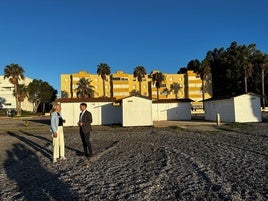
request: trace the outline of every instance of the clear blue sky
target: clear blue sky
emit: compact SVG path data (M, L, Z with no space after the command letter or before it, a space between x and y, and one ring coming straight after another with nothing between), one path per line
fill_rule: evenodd
M254 42L258 49L268 54L268 16L267 12L268 0L224 0L220 1L214 0L78 0L0 0L0 66L4 67L11 63L17 63L25 69L25 76L46 81L60 92L60 74L70 74L83 70L96 74L97 65L102 62L107 63L111 68L112 73L118 70L123 70L128 73L133 73L133 69L139 65L143 65L149 74L152 70L159 70L165 73L176 73L180 67L186 66L190 60L195 59L203 60L207 51L222 47L227 48L232 41L247 45Z

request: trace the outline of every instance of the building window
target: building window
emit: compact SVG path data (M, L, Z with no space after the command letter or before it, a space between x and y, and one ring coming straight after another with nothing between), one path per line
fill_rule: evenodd
M113 85L114 90L116 88L129 88L129 85Z

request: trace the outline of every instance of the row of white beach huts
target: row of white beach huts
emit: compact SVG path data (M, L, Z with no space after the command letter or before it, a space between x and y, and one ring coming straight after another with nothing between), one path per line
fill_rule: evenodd
M92 114L93 120L92 125L103 125L120 124L124 127L131 126L152 126L154 121L163 121L170 120L168 121L191 120L192 116L191 114L192 110L191 101L190 99L183 99L161 100L153 101L147 97L139 96L131 96L118 100L110 98L65 99L58 99L57 101L61 103L63 116L66 121L64 126L76 126L79 118L80 111L79 106L81 102L87 103L87 108ZM219 115L222 122L262 122L262 114L261 109L260 96L248 93L249 94L243 94L238 96L226 97L219 99L211 99L204 101L204 114L205 120L212 121L216 121Z

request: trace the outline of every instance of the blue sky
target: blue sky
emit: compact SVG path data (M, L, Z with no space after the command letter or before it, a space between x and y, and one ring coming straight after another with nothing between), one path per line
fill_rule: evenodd
M133 69L139 65L143 65L149 74L152 70L159 70L165 73L176 73L180 67L186 66L190 60L195 59L203 60L207 51L222 47L227 48L232 41L247 45L254 42L258 49L268 54L268 18L267 14L268 0L224 0L220 1L214 0L90 0L0 0L0 66L4 67L11 63L17 63L25 69L25 76L46 81L60 92L60 74L69 74L84 70L96 75L97 65L102 62L107 63L111 68L112 73L118 70L123 70L128 73L133 73Z

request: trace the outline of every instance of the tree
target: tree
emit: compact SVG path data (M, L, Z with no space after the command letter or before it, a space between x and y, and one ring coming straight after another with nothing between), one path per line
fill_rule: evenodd
M261 80L262 86L262 105L264 109L265 107L265 71L268 67L268 55L264 55L263 57L263 61L261 65L261 78L262 82Z
M157 101L159 98L159 88L161 87L161 83L166 80L165 79L164 73L163 75L161 72L152 72L150 76L152 79L153 84L155 84L155 86L157 89Z
M196 70L197 74L199 74L202 82L202 101L204 101L205 97L205 80L207 80L207 78L211 73L210 63L209 62L207 58L206 58L203 60L202 61L199 69Z
M187 73L187 68L185 67L180 67L177 73L178 74L183 74Z
M211 70L213 85L213 97L222 96L227 96L239 94L244 93L249 91L255 93L261 93L261 74L260 70L261 60L261 52L256 49L256 44L243 45L239 45L235 42L232 42L230 46L226 49L223 48L217 49L216 48L212 51L208 51L206 57L210 66Z
M34 104L33 112L37 112L37 110L39 106L41 103L46 104L44 103L49 103L53 102L56 98L57 90L56 90L46 82L45 82L41 80L34 79L33 81L29 83L28 88L28 93L29 97L28 100ZM43 105L43 113L45 108Z
M172 82L174 83L171 85L170 93L172 91L174 91L175 97L175 99L178 99L178 94L181 89L182 89L182 85L176 82Z
M89 81L89 79L83 78L82 78L78 81L77 85L78 85L77 89L76 87L77 97L81 98L88 97L93 97L94 95L94 91L93 88L95 87L89 84L93 81Z
M139 84L139 93L141 96L141 84L142 80L145 76L146 75L146 71L145 67L141 66L137 66L134 70L134 71L133 73L135 78L137 77Z
M62 92L61 90L61 98L68 98L69 96L68 92L63 90Z
M106 96L105 90L105 86L106 76L110 75L111 71L110 72L110 67L105 63L99 63L101 64L97 65L97 74L100 75L103 81L103 96Z
M14 86L14 92L16 104L17 116L21 116L21 110L18 99L18 88L19 80L24 80L25 76L24 75L24 69L20 66L17 64L13 64L13 63L9 65L7 65L4 69L4 79L7 78L9 78L9 80Z
M21 109L21 102L22 102L24 101L27 96L28 98L28 93L27 88L25 84L18 84L17 92L18 98L19 109L20 107Z
M200 67L201 64L199 60L197 59L193 59L195 60L191 60L187 65L187 70L191 70L195 72L197 72Z
M56 98L57 90L52 87L48 82L44 81L42 81L41 84L40 89L41 91L40 96L40 100L43 105L42 110L43 114L45 111L45 105L48 104L52 103Z

